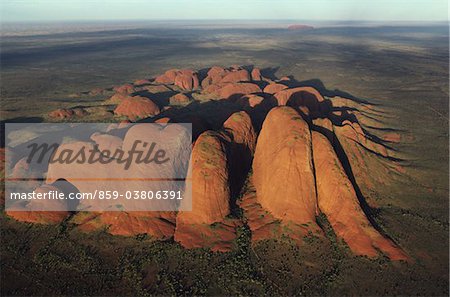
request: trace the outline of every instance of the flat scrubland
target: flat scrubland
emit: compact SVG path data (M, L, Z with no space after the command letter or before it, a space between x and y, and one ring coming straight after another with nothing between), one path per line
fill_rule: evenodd
M448 295L448 248L449 138L448 27L431 26L361 27L333 27L304 31L289 31L282 28L209 28L200 26L193 28L114 28L110 30L2 37L1 52L1 119L7 122L40 122L48 120L47 113L55 109L82 106L97 106L108 97L103 95L89 96L87 91L97 88L105 88L155 76L170 68L187 68L200 69L217 65L256 65L267 76L293 75L297 81L307 82L321 90L338 92L376 104L389 111L384 120L386 127L401 135L401 142L392 144L404 160L405 178L390 184L361 189L371 208L371 215L380 227L414 259L413 263L407 263L353 256L346 245L337 239L325 218L318 218L331 244L324 244L312 236L300 248L288 240L269 240L251 246L249 229L241 228L232 253L216 253L203 249L186 250L175 242L156 242L145 235L130 237L113 236L104 231L83 233L68 222L52 226L35 225L17 222L2 213L0 219L2 295L192 295L239 295L324 295ZM377 128L366 127L372 133L377 134Z

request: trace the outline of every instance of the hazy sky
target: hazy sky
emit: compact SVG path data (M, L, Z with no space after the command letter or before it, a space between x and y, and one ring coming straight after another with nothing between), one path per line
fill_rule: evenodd
M281 19L326 20L410 21L446 21L448 17L448 0L66 0L65 0L0 0L2 21L36 21L75 20L172 20L201 19Z

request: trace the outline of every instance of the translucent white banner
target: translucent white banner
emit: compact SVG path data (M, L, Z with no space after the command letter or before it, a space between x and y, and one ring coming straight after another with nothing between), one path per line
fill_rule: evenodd
M190 210L191 206L190 186L185 186L190 182L188 169L192 145L192 124L162 124L150 123L128 124L85 123L39 124L20 124L5 124L6 163L5 174L5 210L36 211L161 211Z

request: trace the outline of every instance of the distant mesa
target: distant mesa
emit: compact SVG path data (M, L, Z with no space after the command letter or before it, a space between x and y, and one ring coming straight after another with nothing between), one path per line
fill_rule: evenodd
M315 28L312 26L301 24L295 24L288 26L288 30L310 30Z
M399 152L388 146L402 141L402 136L382 124L386 110L362 101L335 95L329 91L302 84L289 75L280 79L265 76L264 69L234 65L230 67L216 66L200 71L188 69L171 69L154 78L145 78L106 89L96 89L85 93L94 96L104 95L106 100L97 106L59 108L49 113L48 118L53 121L85 120L101 114L114 123L106 133L93 134L88 145L109 149L127 146L126 136L140 128L139 124L129 129L129 123L142 121L158 123L164 128L166 123L192 122L193 133L192 154L188 165L191 170L193 209L185 212L130 212L76 213L69 220L86 232L107 227L110 234L126 235L149 234L155 240L174 240L186 248L208 248L215 251L228 251L233 249L238 227L248 225L253 243L268 239L284 240L288 238L299 245L305 244L305 237L314 236L326 239L326 233L318 218L325 217L335 234L355 254L371 257L386 256L393 260L407 260L408 256L394 241L386 236L371 218L364 192L392 182L393 177L401 178L405 171L400 162ZM19 206L6 212L17 220L38 223L56 223L66 219L70 214L64 211L56 213L37 212L31 215ZM59 178L70 180L69 172L85 172L87 176L99 168L88 168L81 164L67 168L57 164L50 164L47 173L58 174ZM47 183L36 185L38 190L43 192L53 189L55 181L47 178ZM7 164L18 172L28 169L17 155L17 164ZM289 26L289 30L307 30L313 27L299 24ZM378 136L368 132L367 127L377 128Z

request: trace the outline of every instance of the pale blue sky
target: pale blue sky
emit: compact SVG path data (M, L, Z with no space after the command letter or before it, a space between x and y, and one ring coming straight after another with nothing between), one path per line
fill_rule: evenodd
M199 19L288 19L311 20L355 20L378 21L448 21L448 0L66 0L1 0L1 21L50 21L63 20L67 21L80 20L176 20Z

